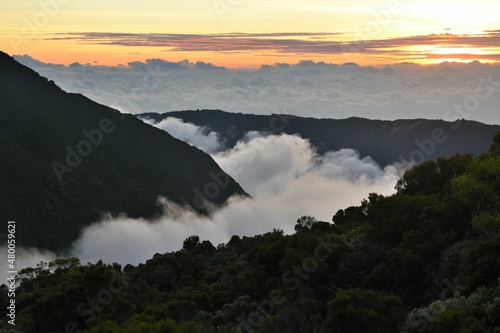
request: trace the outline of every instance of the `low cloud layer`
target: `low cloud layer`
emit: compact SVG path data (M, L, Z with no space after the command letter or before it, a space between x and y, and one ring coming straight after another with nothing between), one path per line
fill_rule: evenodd
M339 65L306 61L291 65L286 63L262 66L258 69L246 70L229 69L204 62L191 62L187 60L176 62L159 59L132 62L124 66L109 67L75 63L69 66L42 63L27 56L15 56L17 60L57 83L65 91L80 93L100 103L111 106L128 113L161 112L192 109L221 109L226 111L259 114L282 113L323 118L344 118L356 116L374 119L426 118L452 121L463 118L494 124L500 124L497 110L500 103L500 65L473 63L444 63L437 65L424 66L407 63L382 67L358 66L349 62L349 52L357 52L360 48L371 47L370 43L350 46L346 53L346 64ZM461 113L453 112L455 105L461 105L470 102L470 110Z
M220 143L220 137L218 133L210 131L205 128L201 128L192 124L183 122L181 119L170 117L168 117L157 123L150 119L144 117L142 120L147 123L163 130L167 132L177 139L184 141L208 153L219 151L223 148L223 144Z
M210 218L198 215L192 211L180 207L163 198L158 201L164 207L165 215L153 221L110 216L84 230L80 238L74 245L72 254L79 257L84 262L102 259L107 262L115 262L137 264L150 258L156 253L163 253L180 249L184 239L192 235L197 235L203 240L209 240L215 245L228 242L232 235L249 236L268 232L275 228L282 229L287 233L293 233L295 223L298 218L305 215L315 216L319 220L330 221L336 210L359 204L371 191L387 195L394 192L394 187L400 173L393 165L382 169L368 157L360 157L357 152L349 149L318 155L308 141L297 136L285 135L264 135L252 132L233 148L212 155L222 168L237 180L253 197L245 199L237 197L230 198L227 206L214 212Z

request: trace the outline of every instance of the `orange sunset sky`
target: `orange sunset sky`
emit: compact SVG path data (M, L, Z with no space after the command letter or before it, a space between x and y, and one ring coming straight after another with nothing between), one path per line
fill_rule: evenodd
M0 8L0 50L10 54L27 55L45 62L68 64L75 62L106 65L126 64L133 61L155 58L177 61L185 59L208 62L228 67L254 67L281 62L294 63L304 59L334 63L355 62L362 65L379 65L403 62L414 62L424 64L452 61L468 62L473 60L488 63L500 61L500 1L373 0L369 1L279 0L186 0L182 1L162 0L18 0L1 3Z

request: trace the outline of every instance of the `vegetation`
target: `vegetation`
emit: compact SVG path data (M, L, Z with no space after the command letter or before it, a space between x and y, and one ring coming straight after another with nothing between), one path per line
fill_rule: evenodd
M333 217L333 224L305 216L297 220L294 235L285 235L279 230L252 237L234 237L226 244L214 245L195 236L185 239L182 250L157 255L139 266L98 263L82 265L76 258L60 259L21 271L17 292L17 329L26 332L267 332L402 332L406 333L471 332L500 332L500 156L494 143L490 152L481 156L461 155L429 161L406 172L397 185L397 193L391 196L372 194L358 206L339 211ZM1 296L1 308L6 309L7 301L5 287Z

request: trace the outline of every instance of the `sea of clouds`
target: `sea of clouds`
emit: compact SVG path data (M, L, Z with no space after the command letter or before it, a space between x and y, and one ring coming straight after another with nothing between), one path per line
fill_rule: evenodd
M482 64L478 62L464 63L444 63L426 66L408 63L380 67L360 66L350 63L340 65L309 61L302 61L297 64L283 64L264 65L256 69L230 69L203 62L191 62L187 60L175 62L159 59L150 59L143 62L138 61L118 66L104 66L74 63L68 66L44 63L27 56L14 56L15 59L55 82L66 91L80 93L98 102L128 113L160 112L180 110L219 109L226 111L258 114L285 113L300 116L326 118L345 118L353 116L387 120L415 118L442 119L449 121L463 118L491 124L499 124L497 108L500 102L500 65ZM489 82L496 89L488 98L480 101L479 105L465 115L446 112L456 104L462 104L466 96L475 94L477 88Z

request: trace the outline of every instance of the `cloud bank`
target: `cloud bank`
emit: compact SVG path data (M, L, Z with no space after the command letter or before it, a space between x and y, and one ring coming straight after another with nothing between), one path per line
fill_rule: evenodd
M500 41L500 30L488 30L473 34L463 34L443 33L382 39L368 38L366 30L364 40L347 41L336 38L340 35L350 35L346 33L335 33L323 32L309 33L305 32L269 33L232 33L210 34L175 34L141 33L88 32L76 33L59 33L48 39L57 40L76 41L87 44L151 47L161 47L176 52L267 52L302 54L318 54L322 55L348 53L400 57L404 59L436 59L451 58L462 60L489 60L498 61L500 57L497 52ZM428 50L428 46L435 46L442 51L434 54ZM448 50L452 46L455 50ZM458 54L456 50L462 50Z
M358 204L372 192L388 195L394 193L394 187L401 171L392 166L382 169L369 157L360 157L358 153L349 149L318 155L308 141L293 135L266 135L256 132L251 132L233 148L212 155L221 167L240 183L245 190L251 194L253 198L232 197L224 208L214 211L210 217L200 216L188 209L180 207L163 198L158 199L165 213L157 220L133 219L123 216L113 217L109 216L85 229L74 245L72 255L79 257L84 262L102 259L106 262L114 262L138 264L150 258L156 253L164 253L180 249L185 238L196 234L203 240L209 240L215 245L228 242L232 235L249 236L268 232L275 228L291 233L298 218L305 215L315 216L319 220L330 221L337 210ZM187 124L171 121L182 128Z
M203 62L191 62L187 60L175 62L159 59L132 62L124 66L109 67L75 63L69 66L42 63L27 56L16 56L17 60L57 83L63 90L82 94L100 103L111 106L127 113L161 112L194 109L220 109L226 111L258 114L285 113L301 116L325 118L345 118L356 116L374 119L428 118L452 121L463 118L493 124L500 124L497 107L500 103L500 65L473 63L442 63L438 65L423 66L409 63L380 67L361 66L351 63L338 65L321 62L305 61L293 65L285 63L261 66L257 69L242 70L230 69ZM478 90L489 98L481 99L473 112L462 115L451 112L455 105L462 104L467 96L475 95ZM366 43L353 45L354 51L360 47L372 47Z
M205 128L201 128L192 124L183 122L181 119L170 117L168 117L157 123L150 119L142 118L144 122L166 131L174 137L198 148L209 154L214 152L219 151L223 148L223 144L218 141L220 141L220 137L218 133L210 131Z

